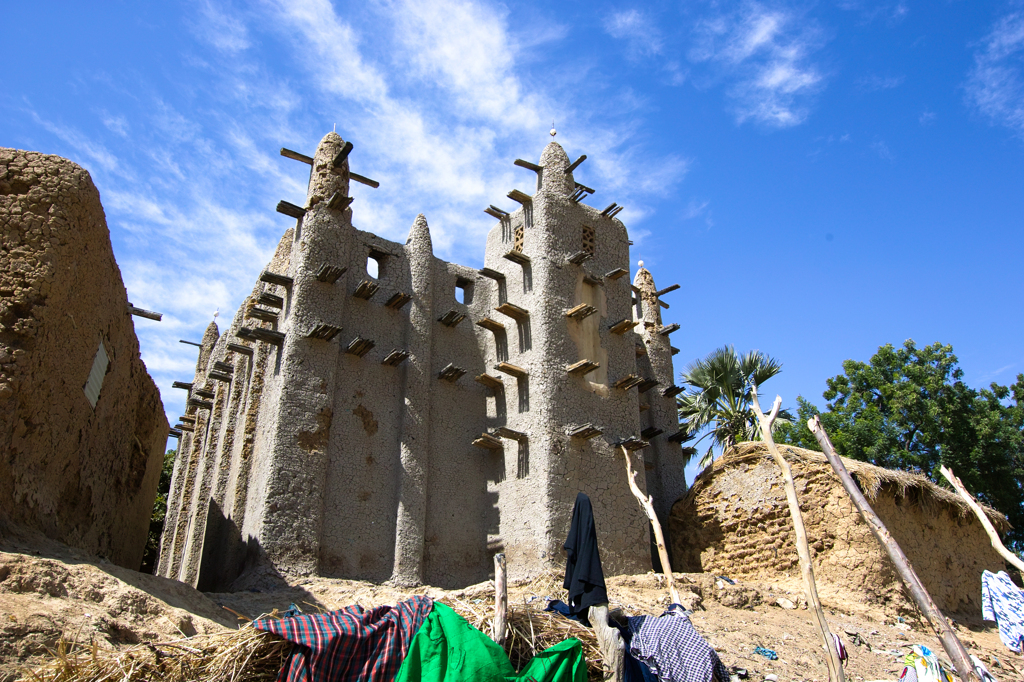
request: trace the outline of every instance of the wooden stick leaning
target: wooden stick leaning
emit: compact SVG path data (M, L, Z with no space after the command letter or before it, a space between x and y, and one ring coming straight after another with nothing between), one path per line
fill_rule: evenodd
M940 469L940 473L946 478L974 512L988 535L994 549L1008 562L1024 574L1024 561L1008 550L1001 541L997 532L988 517L968 491L960 480L953 472L943 465Z
M506 636L508 619L507 620L508 606L506 560L505 553L496 553L494 557L495 579L495 612L492 637L497 644L503 644Z
M679 595L674 583L674 578L670 564L666 545L661 525L654 510L653 501L653 496L647 496L640 489L635 480L635 473L631 464L631 454L626 448L621 447L625 458L629 487L650 520L652 525L663 571L667 581L667 586L673 603L680 603Z
M816 415L808 423L808 427L815 436L831 466L835 470L848 494L876 538L886 551L923 615L927 618L963 682L981 682L966 651L947 621L926 590L902 550L872 508L834 449L819 419Z
M771 428L781 408L781 397L777 396L769 416L765 416L759 405L756 386L751 385L751 392L753 411L760 425L763 441L782 472L787 499L794 528L795 542L807 594L808 603L814 612L818 633L827 653L826 662L831 682L845 682L845 673L823 611L817 592L810 552L791 468L779 451L772 437Z

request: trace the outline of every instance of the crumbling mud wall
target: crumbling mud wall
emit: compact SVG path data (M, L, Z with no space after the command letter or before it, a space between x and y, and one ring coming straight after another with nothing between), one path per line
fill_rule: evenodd
M705 572L756 581L800 580L798 559L781 474L762 443L744 443L730 451L699 477L687 495L676 503L669 517L673 567L679 571ZM938 606L950 613L978 613L980 608L980 578L983 570L1001 570L1003 565L976 518L956 497L921 476L882 469L869 464L844 460L874 509L900 545ZM911 607L897 572L855 508L822 454L798 448L781 447L782 452L791 465L811 549L819 592L826 598L860 602L897 611ZM1005 518L992 511L993 523L1005 527Z
M63 158L31 152L0 148L0 517L3 521L36 529L53 538L136 570L141 563L168 430L159 393L142 361L124 286L114 256L98 192L86 170Z

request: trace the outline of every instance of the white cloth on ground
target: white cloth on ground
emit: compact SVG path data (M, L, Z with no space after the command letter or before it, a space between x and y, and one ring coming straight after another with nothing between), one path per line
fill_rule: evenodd
M1000 638L1004 644L1013 651L1021 654L1024 641L1024 593L1015 585L1007 574L1003 571L994 574L985 570L982 575L982 612L983 620L997 621Z

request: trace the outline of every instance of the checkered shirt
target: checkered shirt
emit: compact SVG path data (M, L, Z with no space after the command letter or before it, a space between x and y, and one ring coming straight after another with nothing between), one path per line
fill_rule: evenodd
M682 606L673 603L660 617L641 616L629 618L629 627L632 634L630 652L634 657L646 663L661 682L729 682L730 676L717 654L694 628Z
M381 606L368 611L358 605L327 613L278 619L263 619L252 623L255 628L276 634L295 644L289 659L278 676L278 682L332 682L355 681L390 682L395 679L415 634L432 610L433 602L429 597L417 596L393 606Z

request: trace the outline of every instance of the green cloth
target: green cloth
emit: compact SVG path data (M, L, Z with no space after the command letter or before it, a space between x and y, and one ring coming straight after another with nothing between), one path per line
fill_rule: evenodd
M586 665L579 640L570 638L551 647L534 657L522 672L516 673L503 649L486 635L475 628L448 606L435 600L432 611L413 639L406 658L399 671L395 682L587 682Z

